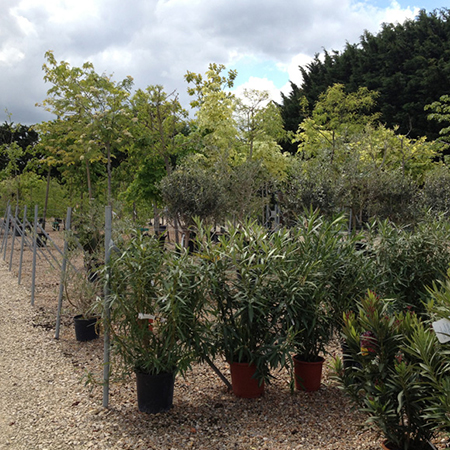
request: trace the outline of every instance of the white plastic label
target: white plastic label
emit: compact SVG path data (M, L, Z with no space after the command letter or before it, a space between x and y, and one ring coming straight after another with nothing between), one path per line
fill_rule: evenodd
M444 318L432 323L433 328L440 343L445 343L450 341L450 320Z
M150 314L139 313L138 315L138 319L146 320L145 319L151 320L155 320L155 316Z

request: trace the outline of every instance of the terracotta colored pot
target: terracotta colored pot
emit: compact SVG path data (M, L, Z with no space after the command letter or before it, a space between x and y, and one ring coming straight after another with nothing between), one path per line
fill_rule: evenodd
M230 367L233 393L238 397L245 398L256 398L262 396L264 393L264 381L260 384L258 379L254 378L254 375L256 371L256 367L254 364L242 363L234 363L230 363Z
M320 388L322 375L322 369L324 361L324 358L318 356L318 360L314 362L303 361L301 355L295 355L293 358L294 363L294 367L295 385L297 390L312 391L316 391Z

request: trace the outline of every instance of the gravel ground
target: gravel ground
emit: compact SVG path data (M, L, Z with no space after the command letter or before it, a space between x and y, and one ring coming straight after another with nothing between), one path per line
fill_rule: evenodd
M60 340L54 340L57 281L45 280L47 291L41 287L34 307L30 305L30 291L17 284L17 279L4 262L0 262L0 449L28 450L47 449L147 449L170 450L190 448L195 449L269 449L276 450L299 449L357 449L374 450L380 448L380 437L371 432L361 430L362 416L353 409L329 375L326 367L321 389L316 393L290 392L287 372L276 373L274 382L267 387L264 397L257 399L239 399L233 396L209 367L198 365L188 372L185 379L180 377L176 380L173 409L165 414L149 415L139 412L137 406L134 379L112 384L109 409L102 408L102 387L95 384L85 386L86 374L90 373L94 378L100 379L102 370L103 340L81 343L75 341L69 311L64 310ZM228 378L228 367L221 361L215 362Z

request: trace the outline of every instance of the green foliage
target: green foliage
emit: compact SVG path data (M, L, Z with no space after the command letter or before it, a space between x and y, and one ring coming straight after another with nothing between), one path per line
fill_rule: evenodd
M16 166L14 172L20 174L26 169L29 162L35 155L33 155L33 151L38 141L39 137L34 127L18 124L11 123L11 115L8 113L9 120L0 125L0 149L4 150L0 153L0 169L1 171L5 170L8 164L10 164L11 158L8 157L8 148L14 144L19 146L22 151L21 155L16 155L15 162Z
M410 175L403 175L400 170L392 170L368 174L366 180L366 196L361 204L360 212L365 215L370 219L376 218L379 220L389 220L398 224L405 224L414 223L418 221L422 213L419 198L419 189L418 184ZM354 193L359 187L355 185ZM359 223L363 223L363 219L360 219Z
M415 20L408 20L401 24L384 23L379 33L374 35L366 31L357 44L347 43L343 51L325 51L323 56L318 54L306 67L299 68L302 74L302 84L298 86L291 83L292 89L288 96L283 96L282 113L284 121L289 130L295 131L298 125L305 117L299 109L299 100L305 96L311 109L314 107L320 96L331 86L336 83L343 84L348 92L357 92L360 87L379 92L376 111L381 113L380 119L389 128L399 127L399 133L415 138L426 136L431 140L438 138L439 126L429 121L423 107L439 98L450 91L450 46L449 10L445 8L432 12L420 11Z
M194 224L193 220L195 216L206 221L216 221L221 218L223 213L224 199L223 185L212 173L198 169L192 168L188 170L176 170L162 180L161 185L161 191L164 203L167 208L167 212L170 217L177 220L181 220L182 226L188 229Z
M129 133L134 137L134 142L129 147L127 160L125 169L132 181L126 191L122 196L129 202L143 201L148 203L160 200L159 183L164 176L170 174L175 160L186 147L186 143L183 134L185 130L187 113L181 106L175 93L169 94L165 93L162 86L148 86L146 90L138 89L131 99L131 107L133 116Z
M114 350L124 364L124 369L152 373L186 371L202 346L200 338L206 334L204 318L207 313L204 302L206 297L200 271L186 253L178 257L168 252L162 252L157 240L137 232L134 238L127 242L119 254L113 256L109 269L111 295L108 300L111 311L110 325L113 333ZM148 319L140 319L138 314L147 314L156 317L151 324Z
M447 218L450 213L450 172L447 165L435 165L434 168L426 173L424 180L424 184L421 193L424 208L428 209L437 215L444 214Z
M204 77L200 74L196 74L188 71L185 76L185 80L194 86L188 88L188 94L197 98L191 101L191 108L198 108L196 115L199 136L203 144L204 148L203 152L210 157L213 157L215 148L219 150L219 154L226 154L232 161L236 156L236 125L234 117L234 113L236 106L235 96L225 90L232 87L237 73L231 69L225 77L222 73L225 69L223 64L218 65L213 63L209 67Z
M130 76L119 82L113 82L110 76L100 75L95 72L93 65L89 62L84 63L82 67L72 67L66 62L57 62L52 52L48 51L46 55L47 63L43 65L44 74L44 80L54 85L47 91L47 97L42 104L45 109L58 117L59 136L65 141L67 136L73 139L75 152L63 147L67 153L62 155L69 159L69 164L74 164L82 160L86 165L89 198L93 198L90 176L90 164L97 162L106 163L108 184L107 189L107 197L109 202L112 196L111 179L111 167L112 159L121 148L126 137L127 128L130 122L127 102L133 82Z
M245 90L242 98L237 100L236 107L236 115L237 127L240 144L240 148L239 152L244 160L261 160L265 168L271 176L280 179L284 178L288 161L282 153L277 141L284 139L285 135L279 110L273 102L269 101L269 95L267 91Z
M64 293L66 301L72 306L75 315L81 315L83 319L88 319L94 317L99 317L99 305L102 299L103 287L102 279L97 274L89 273L83 269L77 269L71 264L69 264L64 279ZM73 248L68 256L68 262L74 262L80 253L78 248Z
M103 240L104 220L104 208L102 204L98 202L90 201L87 203L74 210L72 218L72 228L73 232L84 252L97 258L103 257L104 251Z
M443 143L445 149L448 149L449 144L450 130L450 96L446 94L441 96L439 100L425 106L425 111L432 111L428 116L429 120L438 122L440 124L444 127L440 129L439 134L442 137L438 140Z
M354 308L355 302L365 291L372 281L371 263L355 247L361 236L355 235L347 236L347 223L343 215L331 220L327 220L316 212L311 211L299 218L297 226L289 231L290 240L285 249L286 256L283 260L283 267L278 273L279 278L273 287L274 297L279 298L284 331L294 334L292 340L295 352L301 355L305 361L315 361L321 352L325 352L325 348L331 338L333 330L339 327L342 311Z
M40 211L44 209L47 184L44 178L32 172L26 172L14 178L8 178L0 182L0 197L5 208L8 200L13 204L17 204L21 210L26 205L29 212L34 210L35 205L38 205ZM49 199L47 211L49 216L61 218L65 216L67 209L69 205L68 194L65 188L55 180L51 180L50 187L52 194ZM17 196L17 191L18 187L20 191L19 198Z
M353 229L361 226L372 217L387 218L402 223L415 221L421 204L418 200L419 185L422 184L427 172L433 168L433 160L436 156L436 148L426 143L423 139L415 140L399 135L383 126L372 126L373 119L370 115L359 118L355 111L372 104L372 94L363 90L358 95L344 94L342 86L336 85L329 89L322 103L318 103L312 113L312 118L308 118L303 121L294 140L299 142L299 158L291 168L288 179L281 191L281 201L286 208L288 219L302 208L319 208L325 214L332 216L336 211L347 210L351 212ZM340 102L340 108L334 103L336 95Z
M447 124L450 120L450 95L442 95L439 100L425 106L425 111L429 110L433 111L428 115L428 120L435 120L440 123ZM440 130L439 134L444 135L450 134L450 127L445 127Z
M355 93L346 93L342 84L336 84L327 89L319 98L312 111L311 117L306 118L299 126L297 133L294 137L294 141L299 143L299 152L308 157L325 152L329 155L331 163L335 160L342 161L343 156L339 154L339 149L347 150L344 144L352 137L374 121L377 116L369 113L374 106L377 93L369 91L365 88L361 88Z
M428 399L430 403L424 412L426 418L432 421L438 430L450 435L450 371L450 352L448 348L448 344L443 344L439 343L435 335L428 332L428 328L420 328L412 337L409 345L408 352L421 361L420 368L421 374L428 389L432 392ZM450 315L450 281L449 276L444 280L440 280L432 285L428 290L430 297L427 307L428 312L432 320L448 319Z
M354 401L361 411L367 415L366 425L380 431L389 442L404 450L417 450L429 448L427 441L433 436L435 424L425 416L426 409L430 404L430 397L434 392L425 382L420 370L421 360L408 351L410 341L420 330L424 336L433 333L430 329L426 330L417 315L411 312L390 313L390 304L369 291L367 295L360 303L357 314L351 313L346 316L343 334L349 352L344 356L351 359L351 364L344 368L341 360L337 358L334 365L337 378L346 392Z
M443 279L450 263L450 250L447 244L449 240L450 232L449 224L442 218L426 217L412 229L404 226L399 226L387 221L374 223L367 234L368 244L368 250L375 260L376 268L379 278L377 291L386 298L395 298L398 302L398 308L403 310L406 306L410 306L417 312L421 312L425 309L422 302L426 299L427 289L436 279Z
M199 253L204 263L215 319L213 328L217 349L229 361L255 363L258 369L258 378L268 380L270 370L291 363L290 352L301 354L306 361L315 361L330 340L334 329L340 326L342 309L354 307L356 298L362 295L371 279L370 263L356 248L355 244L359 236L347 237L344 217L329 221L312 212L300 218L297 229L286 230L282 229L273 233L249 221L237 227L229 226L226 235L221 237L218 244L214 244L205 230L198 226Z
M307 163L298 159L292 161L288 177L284 182L279 185L278 201L283 212L283 218L284 222L287 226L291 226L295 224L296 218L308 209L318 210L327 217L331 217L338 212L339 206L339 201L338 196L340 189L335 178L330 166L317 159L312 160Z
M204 270L208 277L210 296L215 317L213 330L217 349L230 362L239 362L254 363L257 368L257 378L269 380L269 369L284 366L288 352L283 338L279 333L279 308L277 304L279 297L273 297L274 288L273 284L283 258L284 244L288 238L287 234L267 234L267 230L250 221L238 227L229 227L227 235L220 238L220 242L217 246L208 237L201 255L204 260Z

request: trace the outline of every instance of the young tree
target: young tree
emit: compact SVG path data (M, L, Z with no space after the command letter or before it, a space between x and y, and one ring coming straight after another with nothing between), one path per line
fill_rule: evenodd
M188 88L188 94L196 98L190 102L191 108L196 108L196 125L200 150L212 166L219 160L223 158L231 164L236 160L237 156L236 148L237 144L236 125L234 113L236 108L236 100L234 95L226 90L233 87L234 81L237 75L236 71L230 70L226 76L221 74L225 69L225 65L212 63L204 76L188 71L185 77L186 81L194 86Z
M201 153L186 161L189 166L203 169L215 174L216 179L221 179L221 185L225 187L229 200L227 204L229 214L242 221L248 213L254 212L254 206L260 204L260 213L265 200L262 192L267 183L285 177L288 160L282 153L277 141L284 133L281 119L277 106L272 102L268 102L268 93L251 90L244 91L244 98L239 99L227 90L232 87L237 74L233 71L229 71L227 77L221 73L226 69L223 65L211 64L205 76L188 72L185 79L194 86L188 89L189 94L197 98L190 105L197 108L196 117L197 135Z
M236 114L237 129L239 144L239 151L242 159L247 161L256 160L261 160L262 165L267 171L270 176L277 179L281 179L285 177L288 162L287 157L282 154L278 141L284 139L285 133L279 109L274 102L269 100L269 93L266 91L250 90L245 90L242 98L237 99Z
M132 173L132 180L125 193L125 197L132 198L133 202L140 201L152 203L154 209L155 223L155 231L159 230L159 214L157 208L161 196L159 186L161 179L171 173L177 157L185 148L185 137L183 133L186 128L187 113L180 105L176 91L168 95L160 85L146 87L146 90L138 89L131 99L132 125L129 130L134 139L133 144L129 148L127 166Z
M86 163L88 185L90 181L90 165L98 161L106 163L107 171L107 196L109 204L112 199L111 176L111 161L115 152L123 146L124 132L129 126L130 122L127 102L133 82L132 78L128 77L119 82L113 81L111 76L97 74L91 62L84 63L82 67L72 67L66 62L57 62L52 52L48 51L45 55L48 62L43 65L45 81L54 84L47 92L48 96L41 105L48 111L56 115L58 119L66 119L59 124L67 126L67 131L74 138L74 143L79 145L83 153L78 157ZM89 197L94 194L89 186Z
M376 102L377 93L360 87L356 93L346 93L343 84L335 84L322 94L312 110L311 116L302 121L293 140L299 143L299 150L307 157L317 155L318 152L327 152L332 165L334 160L342 158L342 150L347 142L356 134L362 131L364 127L375 122L379 115L371 112Z
M428 120L435 121L444 126L442 127L439 132L440 137L437 141L441 144L444 151L449 149L450 143L450 95L445 94L441 96L439 100L425 106L425 111L431 111L428 115Z

